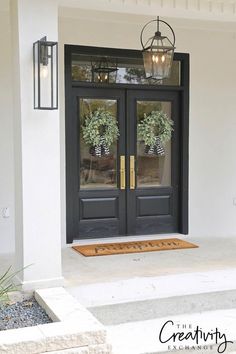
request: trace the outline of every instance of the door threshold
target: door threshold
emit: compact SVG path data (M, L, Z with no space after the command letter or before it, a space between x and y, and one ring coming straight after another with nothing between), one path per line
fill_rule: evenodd
M171 233L167 234L158 234L144 235L126 236L122 236L106 238L87 239L79 240L74 240L73 242L73 246L78 245L88 245L95 244L110 243L114 243L142 241L151 240L164 239L176 237L178 238L181 237L185 237L187 236L182 234L176 233ZM68 245L69 248L72 245Z

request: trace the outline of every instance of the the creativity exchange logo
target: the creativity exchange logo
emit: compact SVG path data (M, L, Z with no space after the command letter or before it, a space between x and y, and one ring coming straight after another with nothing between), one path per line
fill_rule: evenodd
M208 331L203 330L199 325L185 324L173 323L175 322L171 320L167 320L163 325L160 330L159 335L159 339L160 343L164 344L168 344L168 351L175 350L180 350L199 351L204 352L204 350L213 350L216 344L216 349L219 354L226 352L228 348L233 342L228 339L225 333L221 332L217 327Z

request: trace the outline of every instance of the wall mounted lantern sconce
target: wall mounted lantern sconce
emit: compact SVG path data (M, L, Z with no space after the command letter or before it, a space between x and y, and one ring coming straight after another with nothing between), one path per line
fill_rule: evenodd
M161 20L157 16L157 19L152 20L147 23L142 29L140 37L140 41L142 46L142 50L144 66L146 78L150 78L158 80L169 78L173 61L173 57L175 48L175 34L171 26L165 21ZM155 21L157 25L155 35L149 38L145 44L143 42L143 35L146 28ZM160 25L161 23L165 25L169 28L171 32L173 37L172 42L167 36L163 36L160 30Z
M107 57L103 57L98 61L96 62L91 64L92 68L92 82L109 83L110 81L112 72L114 75L115 73L115 77L113 77L113 81L115 82L118 69L117 68L117 62L113 62L110 58L108 59Z
M33 44L33 63L34 85L34 109L49 110L53 110L58 109L58 43L56 42L47 41L47 36L42 38Z

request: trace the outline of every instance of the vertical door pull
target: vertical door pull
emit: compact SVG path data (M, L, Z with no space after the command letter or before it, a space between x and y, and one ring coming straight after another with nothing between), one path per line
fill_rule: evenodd
M130 189L133 189L131 190L135 189L135 156L130 156Z
M126 179L125 162L125 156L120 156L120 189L123 190L126 188Z

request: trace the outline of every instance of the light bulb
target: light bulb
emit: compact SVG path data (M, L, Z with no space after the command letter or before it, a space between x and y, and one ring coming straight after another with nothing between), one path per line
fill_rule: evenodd
M165 59L165 55L161 55L163 56L161 57L162 63L164 63L166 58Z
M158 63L159 60L158 55L153 55L152 57L152 61L156 63Z
M44 78L44 79L48 77L48 66L47 65L43 65L41 68L40 73L42 78Z

